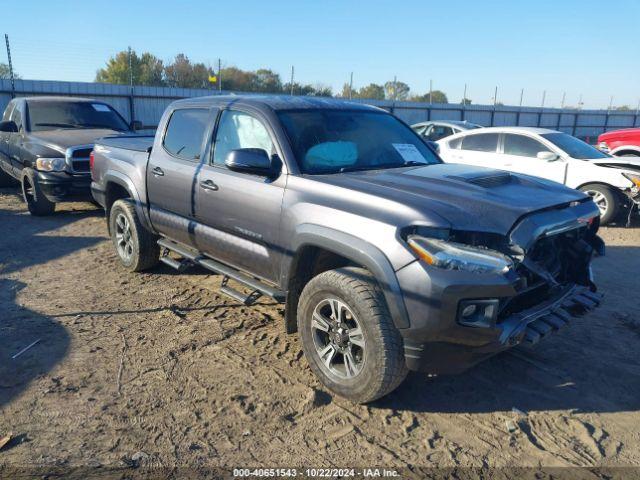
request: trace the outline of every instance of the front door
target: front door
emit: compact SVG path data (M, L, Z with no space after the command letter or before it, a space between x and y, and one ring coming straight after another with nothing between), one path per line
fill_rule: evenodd
M164 133L161 147L155 148L151 154L147 168L147 188L150 207L150 216L152 224L157 231L173 239L191 246L195 246L194 222L196 183L198 172L202 165L201 157L205 147L207 129L211 119L211 110L206 108L185 108L175 110L171 115Z
M283 253L279 247L280 218L286 177L283 173L274 179L251 174L231 171L225 165L225 159L231 150L243 148L260 148L265 150L274 162L279 162L273 137L263 122L251 114L236 110L224 110L219 121L210 161L199 172L196 199L196 240L198 248L212 257L269 281L276 281L278 277L277 265Z
M538 140L532 137L520 134L505 133L503 137L502 153L499 157L502 163L502 168L511 171L544 178L561 183L565 183L566 162L560 159L552 161L537 158L538 153L554 153Z

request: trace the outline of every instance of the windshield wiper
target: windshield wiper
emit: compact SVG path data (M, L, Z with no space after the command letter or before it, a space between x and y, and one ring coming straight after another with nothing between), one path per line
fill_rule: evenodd
M77 129L78 128L102 128L119 131L124 131L110 125L101 124L95 123L84 123L82 124L76 124Z
M343 167L338 171L341 173L356 171L373 170L383 169L400 168L411 166L424 166L429 165L429 163L410 160L412 161L406 161L402 164L394 163L387 164L367 165L357 166Z
M64 128L79 128L77 125L68 123L51 123L45 122L43 123L35 123L35 126L46 126Z

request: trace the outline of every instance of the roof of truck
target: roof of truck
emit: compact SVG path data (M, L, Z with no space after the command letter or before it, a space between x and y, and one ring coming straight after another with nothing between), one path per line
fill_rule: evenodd
M103 101L92 98L81 97L65 96L35 96L25 98L29 103L45 101L50 102L58 102L56 101L65 102L83 102L104 103Z
M371 111L382 111L379 108L364 104L344 100L319 97L304 96L244 94L246 95L216 95L200 97L193 97L176 101L174 104L185 105L210 105L235 103L254 106L258 108L263 107L267 107L273 110L335 109L341 109Z

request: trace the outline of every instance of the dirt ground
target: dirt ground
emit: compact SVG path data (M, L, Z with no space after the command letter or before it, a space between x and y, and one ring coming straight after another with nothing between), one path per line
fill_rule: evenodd
M640 466L640 317L638 306L640 259L640 228L602 228L608 247L607 257L595 259L594 271L605 300L603 306L545 341L533 353L509 352L498 356L457 377L430 377L412 373L396 393L365 407L328 395L309 370L297 337L284 334L282 307L267 301L249 308L215 292L221 278L196 270L180 275L163 265L146 274L127 273L118 267L102 213L90 204L65 204L50 218L31 218L14 189L1 189L0 194L0 438L12 431L13 439L0 450L0 477L12 468L105 468L166 467L171 473L219 467L421 467L480 468L601 467ZM38 343L15 359L11 357L38 339Z

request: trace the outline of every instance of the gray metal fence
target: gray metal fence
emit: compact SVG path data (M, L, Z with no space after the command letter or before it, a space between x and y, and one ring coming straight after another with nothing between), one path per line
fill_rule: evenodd
M409 124L430 120L466 120L485 126L539 126L563 131L593 143L599 134L609 130L640 126L640 120L637 111L580 110L551 108L478 105L444 104L437 104L354 99L354 101L378 106L391 112ZM217 90L115 85L96 83L28 80L15 80L15 96L53 95L74 96L86 96L102 100L112 105L128 120L140 120L147 129L154 129L169 102L182 98L221 94ZM11 81L0 79L0 109L4 110L11 97Z

